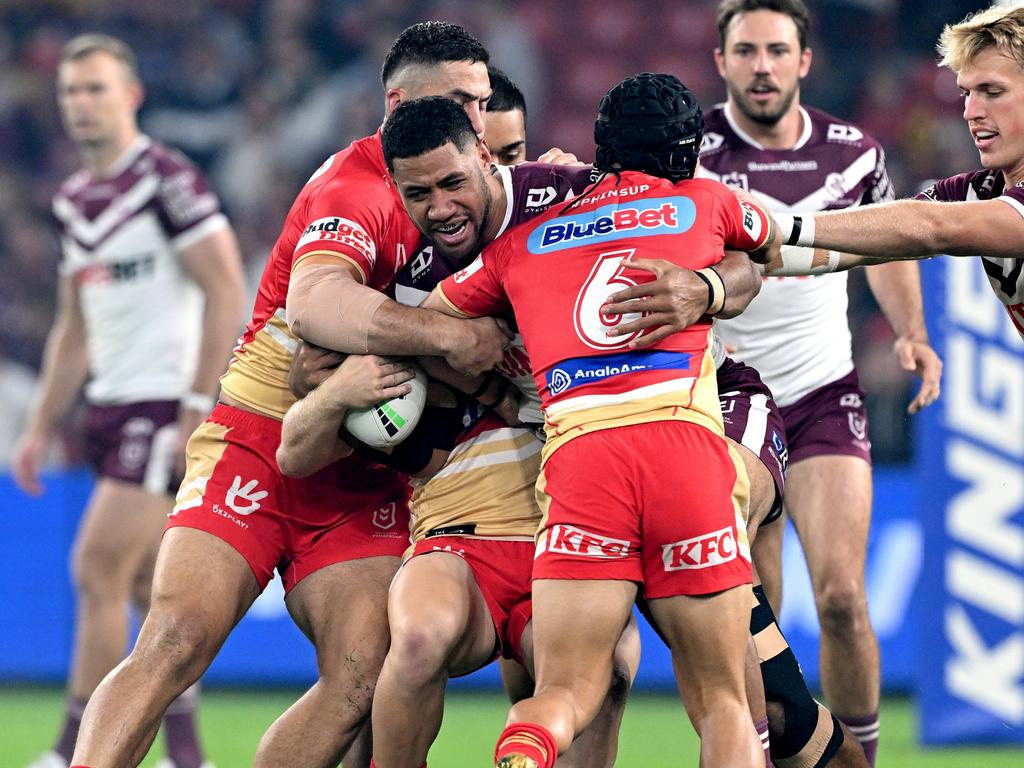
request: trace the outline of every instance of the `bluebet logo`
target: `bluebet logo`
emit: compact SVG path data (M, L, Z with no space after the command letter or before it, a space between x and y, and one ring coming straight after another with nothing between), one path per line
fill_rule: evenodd
M531 232L527 245L531 253L542 254L593 243L605 243L629 237L635 237L685 233L692 227L696 217L696 206L690 198L679 196L634 201L621 205L608 205L592 211L575 215L559 217L548 221Z
M583 384L591 383L615 376L649 370L660 369L689 371L690 367L691 354L665 351L653 351L568 359L561 362L546 373L546 382L551 396L557 396L571 388Z

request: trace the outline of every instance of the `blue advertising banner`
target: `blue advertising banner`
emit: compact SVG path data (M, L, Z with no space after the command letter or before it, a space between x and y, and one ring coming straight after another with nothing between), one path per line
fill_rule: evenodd
M5 542L6 579L0 580L0 681L62 682L69 664L74 604L67 563L73 535L93 484L87 471L54 473L45 478L47 493L35 500L21 494L8 477L0 476L0 498L4 503L4 514L0 516L0 540ZM872 617L882 648L885 689L906 691L911 684L914 665L914 627L909 618L918 581L921 558L921 530L915 516L918 482L906 471L878 470L875 475L875 515L869 547L867 586ZM209 683L268 685L306 685L314 680L315 664L311 646L293 624L285 608L281 583L275 578L232 633L204 680ZM818 680L817 651L818 627L810 585L795 534L789 534L785 546L785 594L780 621L813 688ZM668 651L641 619L643 658L637 687L673 690L675 683ZM495 666L452 684L475 687L499 685Z
M945 360L944 389L938 406L926 410L920 441L925 481L922 492L925 551L919 618L921 640L918 675L923 742L930 744L969 742L1024 742L1024 347L1001 304L995 299L978 259L942 257L922 266L932 343Z

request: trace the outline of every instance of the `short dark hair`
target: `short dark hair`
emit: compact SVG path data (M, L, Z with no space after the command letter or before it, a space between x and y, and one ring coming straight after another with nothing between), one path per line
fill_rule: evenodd
M475 145L480 141L464 108L449 98L438 96L430 96L406 101L398 105L385 122L382 133L383 152L389 171L393 171L393 160L416 157L451 142L462 152L469 144Z
M385 88L397 70L410 64L435 65L447 62L467 61L488 63L489 55L482 43L460 26L440 21L429 21L415 24L404 30L395 41L384 60L380 78Z
M724 51L726 34L729 25L735 16L759 10L768 10L789 16L793 21L797 30L799 45L801 50L806 49L808 32L810 27L810 14L803 0L722 0L717 10L717 25L720 36L720 45Z
M493 65L488 67L488 71L492 94L487 106L487 112L506 112L518 109L522 112L525 120L527 114L526 103L523 93L505 73Z

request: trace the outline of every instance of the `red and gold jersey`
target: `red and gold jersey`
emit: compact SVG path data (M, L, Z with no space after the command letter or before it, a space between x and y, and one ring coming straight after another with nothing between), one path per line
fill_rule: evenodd
M294 400L286 381L298 340L287 327L285 308L291 272L302 260L315 255L330 255L353 265L366 285L384 291L421 237L411 222L392 183L384 161L379 133L353 143L327 160L308 181L291 208L262 275L252 318L220 383L226 393L253 410L281 419Z
M711 356L706 354L710 332L710 317L642 351L627 347L639 335L611 336L607 331L633 317L608 318L600 312L611 293L654 278L648 273L623 267L623 258L661 258L695 271L721 261L725 247L748 251L762 247L768 236L770 223L762 210L737 200L721 183L700 179L673 183L632 171L609 177L570 206L560 206L516 228L490 246L469 267L440 284L441 295L456 310L472 317L514 310L543 404L548 439L544 459L569 439L589 431L660 420L685 420L700 423L722 435L722 426Z

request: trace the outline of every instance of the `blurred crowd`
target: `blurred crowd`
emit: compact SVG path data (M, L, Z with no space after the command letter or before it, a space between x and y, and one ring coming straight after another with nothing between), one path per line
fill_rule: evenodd
M622 77L643 70L675 72L709 105L725 97L710 54L718 43L713 0L558 0L440 0L3 0L0 4L0 302L0 421L13 432L31 389L53 313L58 247L49 218L49 199L63 178L78 168L74 149L63 136L54 96L55 68L63 42L82 31L102 31L124 38L136 51L147 96L141 118L144 131L184 151L204 168L238 232L253 290L288 207L301 184L328 154L377 128L384 110L378 68L393 39L408 23L433 18L459 22L486 44L494 62L520 84L529 105L529 156L556 145L592 160L592 125L599 97ZM959 95L951 74L935 66L934 43L943 25L987 4L983 2L891 0L811 1L813 65L803 91L803 101L859 123L886 146L890 174L900 197L913 194L928 178L977 167L977 157L962 123ZM906 420L900 416L911 385L890 354L891 336L860 275L851 279L851 317L863 386L870 394L877 461L905 461L910 449Z

